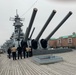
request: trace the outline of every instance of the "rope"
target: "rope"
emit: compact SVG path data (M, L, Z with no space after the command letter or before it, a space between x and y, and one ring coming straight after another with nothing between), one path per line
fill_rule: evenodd
M36 0L30 8L24 13L21 17L25 15L32 7L36 4L38 0Z

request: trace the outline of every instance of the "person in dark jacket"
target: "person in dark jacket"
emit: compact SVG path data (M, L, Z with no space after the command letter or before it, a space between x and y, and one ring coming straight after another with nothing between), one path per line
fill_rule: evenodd
M18 60L19 58L20 56L22 60L22 47L21 49L20 44L18 48L17 47L18 53Z
M24 42L23 49L23 55L25 59L26 48L27 46L27 42Z
M23 56L25 59L26 48L25 44L23 47Z
M7 51L9 59L11 58L11 48L9 47Z

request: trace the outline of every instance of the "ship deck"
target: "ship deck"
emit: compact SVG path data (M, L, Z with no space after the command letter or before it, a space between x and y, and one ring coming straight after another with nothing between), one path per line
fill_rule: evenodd
M31 61L33 60L31 58L33 57L25 58L26 59L22 58L24 59L14 60L13 62L12 58L10 59L7 58L7 54L1 54L0 57L0 75L76 75L76 50L73 51L64 53L56 54L52 54L54 55L63 57L63 59L64 61L52 64L47 64L43 65L37 64Z

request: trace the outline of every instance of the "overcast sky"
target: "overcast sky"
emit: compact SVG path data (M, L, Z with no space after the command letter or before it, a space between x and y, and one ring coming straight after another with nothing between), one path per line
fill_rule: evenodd
M33 38L37 38L36 37L43 26L53 10L56 10L57 12L51 21L41 37L42 38L46 38L60 22L67 14L70 11L74 12L73 13L67 20L57 31L52 37L57 38L61 36L70 35L74 32L76 32L76 0L0 0L0 45L2 45L6 40L10 40L9 39L12 34L14 30L13 23L15 22L8 20L11 18L9 17L14 17L16 14L16 8L18 11L18 13L21 18L25 18L26 19L22 22L24 26L22 28L24 33L26 30L26 28L29 24L30 20L33 10L33 8L37 8L38 10L32 27L32 30L34 26L36 28L32 38L35 39Z

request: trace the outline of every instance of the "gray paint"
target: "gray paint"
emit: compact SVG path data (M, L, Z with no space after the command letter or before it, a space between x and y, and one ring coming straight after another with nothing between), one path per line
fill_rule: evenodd
M28 38L28 37L32 27L33 22L35 18L37 11L37 10L38 9L34 8L31 19L29 24L28 29L26 33L25 40L26 43Z
M46 38L47 42L52 36L62 25L72 14L71 10L64 18L57 26Z
M54 16L56 12L54 9L46 22L42 28L38 35L35 39L37 41L38 41L44 31L48 25L50 21L51 21Z
M45 49L41 50L33 50L33 55L38 55L51 54L60 53L69 52L73 50L71 49L55 49L51 50L53 49L47 50L48 49Z

